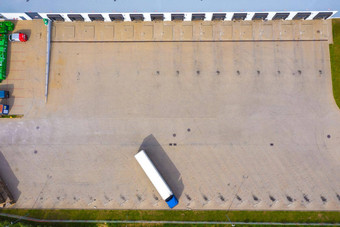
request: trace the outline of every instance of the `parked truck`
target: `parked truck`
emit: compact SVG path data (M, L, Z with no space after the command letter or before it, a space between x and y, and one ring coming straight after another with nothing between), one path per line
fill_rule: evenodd
M9 113L9 105L1 104L0 105L0 115L8 115Z
M149 158L144 150L140 150L135 156L136 159L150 180L162 198L168 205L171 208L175 207L178 203L177 199L167 184L154 165Z
M9 98L9 91L1 90L0 91L0 99L5 99Z

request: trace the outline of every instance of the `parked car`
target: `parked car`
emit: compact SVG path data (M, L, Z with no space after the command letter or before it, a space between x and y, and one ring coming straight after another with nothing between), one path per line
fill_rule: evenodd
M23 33L12 33L14 34L10 34L8 37L9 41L14 42L26 42L28 39L27 35Z

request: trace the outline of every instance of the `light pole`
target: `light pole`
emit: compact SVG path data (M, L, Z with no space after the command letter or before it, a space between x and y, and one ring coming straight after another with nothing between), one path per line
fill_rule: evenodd
M227 214L226 215L226 216L231 224L232 227L236 226L231 222L231 221Z

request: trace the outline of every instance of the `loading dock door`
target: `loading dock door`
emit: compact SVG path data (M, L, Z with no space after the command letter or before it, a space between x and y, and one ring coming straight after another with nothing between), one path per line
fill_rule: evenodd
M225 20L226 16L226 13L214 13L212 17L212 20Z
M184 19L184 14L172 14L171 16L171 20L174 21L175 20L179 20L183 21Z
M205 14L192 14L192 19L193 21L198 20L204 20L205 18Z
M72 21L84 21L84 18L79 14L68 14L69 19Z
M112 22L113 21L124 21L124 16L121 14L109 14L109 16Z
M130 14L131 21L143 21L144 19L144 18L143 14Z
M47 14L47 16L50 20L55 21L64 21L64 18L59 14Z
M42 17L36 12L24 12L32 19L42 19Z
M276 13L272 19L273 20L285 20L289 15L289 13Z
M104 17L100 14L88 14L89 17L91 21L104 21Z
M316 19L326 19L330 17L333 13L331 12L322 12L318 13L313 19L315 20Z
M162 14L151 14L151 19L152 21L159 20L163 21L164 19L164 15Z
M268 14L269 13L255 13L253 17L252 16L252 20L265 20L267 18Z
M232 16L232 20L245 20L246 16L247 18L247 13L234 13L233 18Z
M293 20L304 20L308 18L311 14L310 12L304 13L300 12L302 13L297 13L293 18Z

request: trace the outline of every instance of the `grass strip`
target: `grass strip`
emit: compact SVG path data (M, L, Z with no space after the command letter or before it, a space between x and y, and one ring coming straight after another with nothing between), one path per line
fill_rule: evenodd
M332 19L333 40L333 44L330 44L330 58L331 64L332 82L334 99L340 109L340 19Z
M36 209L2 209L0 212L25 216L42 219L56 219L79 220L149 220L158 221L162 220L167 221L227 221L226 215L228 211L222 210L158 210L82 210L60 209L46 209L42 210ZM280 222L284 223L288 222L305 223L340 223L340 212L336 211L229 211L228 215L232 222Z
M24 116L22 115L0 115L0 118L21 118Z

